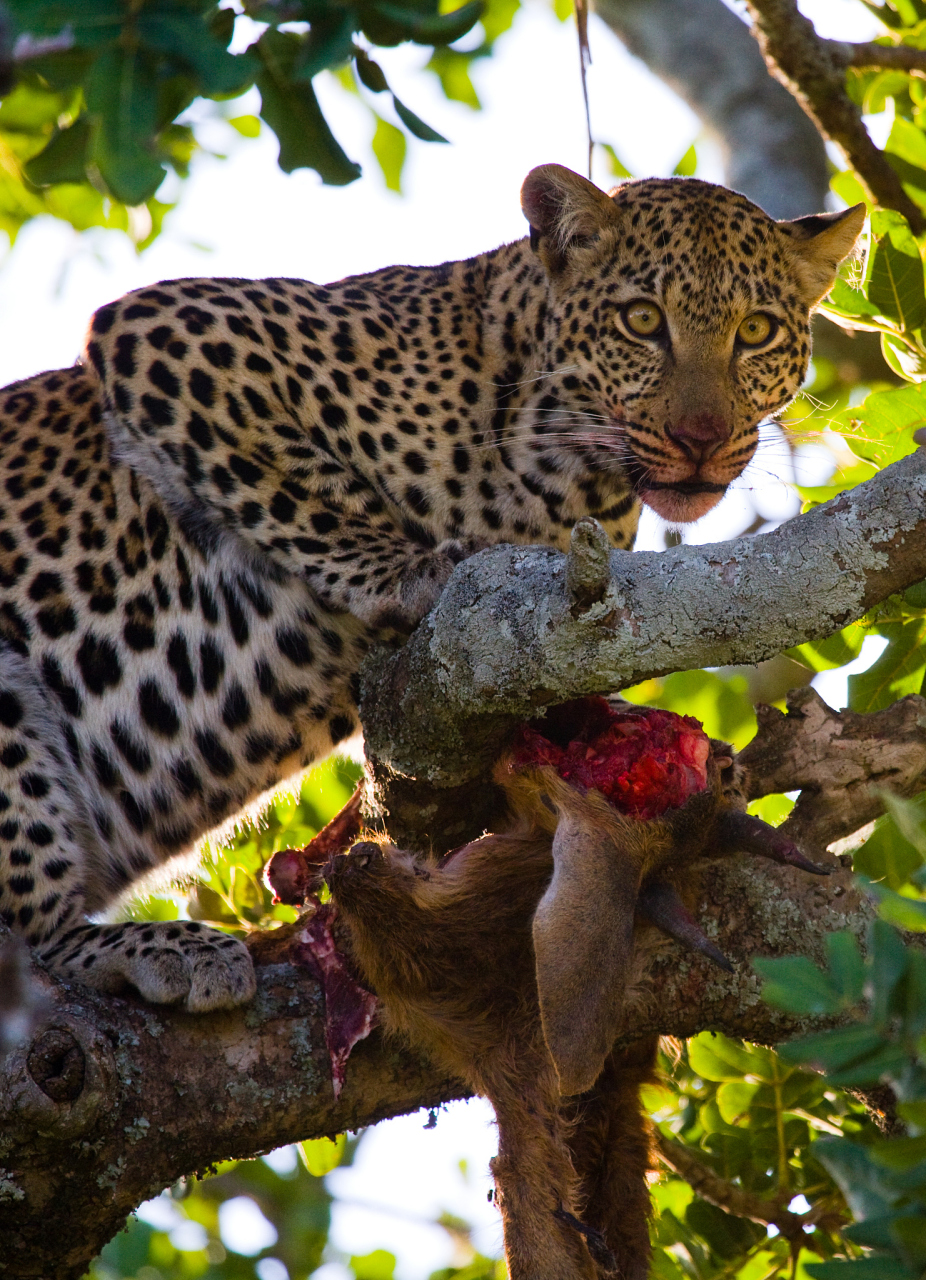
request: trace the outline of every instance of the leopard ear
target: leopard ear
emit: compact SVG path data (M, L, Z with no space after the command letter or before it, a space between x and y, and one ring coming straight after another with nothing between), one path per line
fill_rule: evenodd
M564 266L569 247L595 240L604 226L613 225L617 217L615 205L609 197L591 182L570 170L557 164L546 164L533 169L524 181L521 191L521 207L530 225L531 248L537 251L551 273L560 270Z
M852 252L865 222L866 210L865 204L859 204L835 213L806 216L789 222L778 222L778 227L788 238L786 249L801 288L802 299L809 308L815 305L832 287L839 263Z

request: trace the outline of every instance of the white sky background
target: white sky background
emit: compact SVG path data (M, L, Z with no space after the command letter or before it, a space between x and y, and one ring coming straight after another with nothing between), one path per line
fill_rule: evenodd
M127 290L165 278L188 275L297 276L323 282L397 262L428 263L465 257L525 234L518 202L520 183L533 165L555 161L584 172L586 141L574 25L560 24L540 0L528 0L511 33L499 39L495 57L473 65L472 76L485 109L480 114L442 98L436 79L415 73L426 55L411 46L376 53L399 97L453 143L449 147L410 141L402 198L387 191L368 149L374 123L368 112L329 77L319 78L320 98L337 137L351 157L364 163L364 178L345 188L323 188L314 172L300 171L287 177L276 168L276 140L266 129L257 141L244 141L226 124L201 128L201 142L230 157L226 162L200 156L160 239L140 258L119 234L96 232L81 236L47 218L27 226L0 272L0 384L74 362L91 311ZM451 1260L452 1246L444 1231L420 1223L447 1209L478 1225L477 1246L490 1254L501 1251L497 1216L486 1200L494 1138L489 1107L476 1101L443 1112L434 1130L424 1130L421 1114L386 1123L366 1136L353 1168L330 1174L330 1186L344 1200L334 1210L331 1245L349 1255L384 1246L399 1256L399 1280L419 1280ZM628 168L638 175L667 175L700 131L698 121L678 99L628 54L605 26L593 17L589 28L593 61L589 78L594 137L612 144ZM823 35L844 39L870 39L877 26L854 0L807 0L801 5ZM751 520L751 508L734 494L689 537L701 542L731 536ZM797 510L784 487L759 473L746 486L762 484L751 496L767 520L781 519ZM699 139L699 177L721 181L716 149ZM230 116L257 110L255 96L229 105ZM326 1280L337 1280L346 1273L335 1262L322 1269ZM648 545L661 545L655 524L647 529ZM603 170L594 176L605 187L611 182ZM839 689L824 693L838 703Z

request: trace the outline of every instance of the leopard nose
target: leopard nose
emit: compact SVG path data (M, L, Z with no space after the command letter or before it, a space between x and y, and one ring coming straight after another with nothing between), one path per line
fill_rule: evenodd
M730 438L731 428L729 423L722 415L711 413L683 416L667 429L667 434L682 450L689 459L700 464L711 458Z

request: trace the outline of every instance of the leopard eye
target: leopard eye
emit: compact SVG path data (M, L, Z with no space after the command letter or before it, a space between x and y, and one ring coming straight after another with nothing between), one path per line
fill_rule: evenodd
M737 330L737 338L743 345L754 347L764 344L772 336L775 326L773 319L765 313L757 312L743 320Z
M629 304L623 308L623 317L626 325L631 332L644 337L652 337L662 329L664 322L664 318L661 311L655 304L641 300Z

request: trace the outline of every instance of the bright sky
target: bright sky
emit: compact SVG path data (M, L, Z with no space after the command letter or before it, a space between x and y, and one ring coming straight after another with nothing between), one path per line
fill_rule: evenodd
M267 131L255 142L245 142L225 124L201 130L201 141L231 159L197 158L180 207L168 218L164 235L140 258L118 234L78 235L46 218L28 226L0 272L0 384L74 362L89 315L96 307L134 287L166 278L188 275L298 276L322 282L396 262L427 263L467 256L525 234L517 197L523 177L534 165L555 160L583 172L586 144L574 26L559 23L540 0L528 0L512 33L499 40L495 57L473 67L473 78L485 108L481 114L443 99L433 77L414 74L424 58L420 50L401 48L376 54L401 97L454 145L410 144L403 199L387 191L372 159L360 181L345 188L325 188L306 170L286 177L275 167L276 141ZM422 1222L447 1208L478 1225L477 1246L493 1254L501 1247L496 1213L486 1202L488 1160L495 1148L490 1109L478 1102L453 1106L427 1131L421 1115L382 1124L365 1139L353 1168L330 1174L331 1187L342 1199L335 1210L331 1244L348 1255L385 1247L399 1256L399 1280L418 1280L452 1260L447 1234ZM700 131L697 120L677 98L630 56L594 16L590 28L593 59L589 80L594 136L613 144L628 168L640 175L667 175ZM697 542L729 536L751 520L745 489L766 519L780 519L797 509L784 486L759 475L696 530ZM336 134L350 156L366 162L373 123L366 109L329 78L319 94ZM877 27L861 6L848 0L808 0L802 5L822 34L843 39L869 39ZM699 141L699 177L721 181L716 149ZM319 1272L319 1280L340 1280L345 1271L334 1262ZM230 116L256 110L256 99L231 105ZM647 527L646 545L658 545L656 525ZM264 1268L263 1280L286 1280L283 1273ZM824 693L838 705L839 688ZM241 1220L245 1235L260 1229ZM598 172L600 185L611 185L606 172Z

